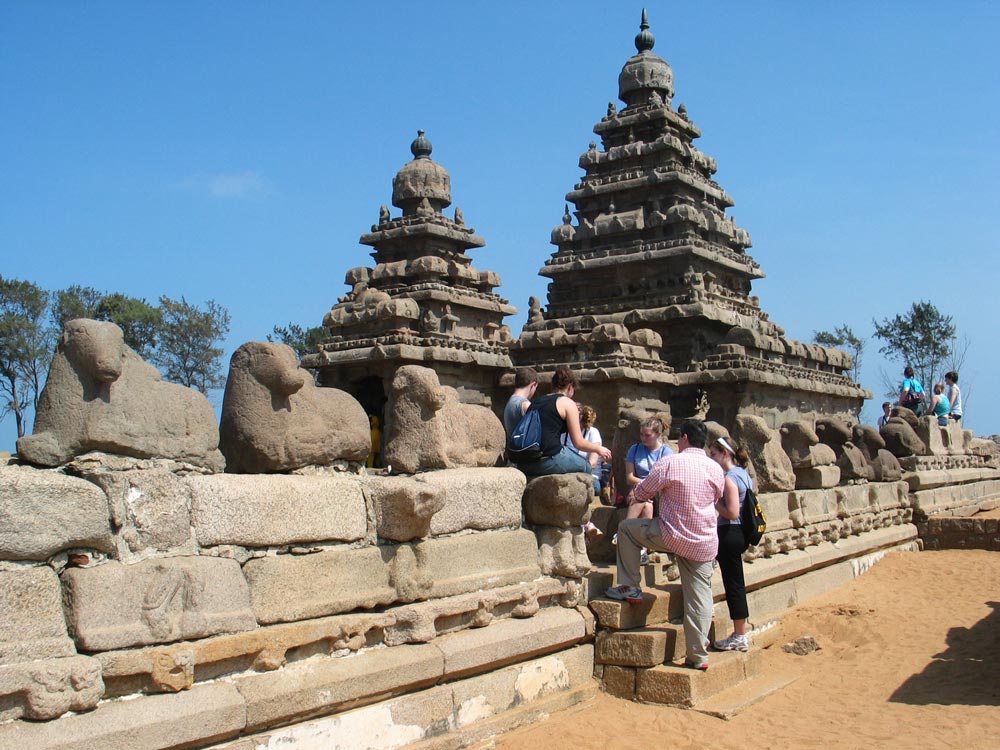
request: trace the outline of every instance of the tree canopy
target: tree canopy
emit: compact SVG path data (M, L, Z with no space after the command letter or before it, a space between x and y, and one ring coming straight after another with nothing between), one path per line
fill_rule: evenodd
M860 368L866 340L856 336L851 328L847 324L837 326L833 332L825 331L814 332L814 342L821 345L841 348L851 353L854 361L851 374L854 381L859 383Z
M878 321L873 319L875 336L884 342L879 351L889 359L913 367L917 377L926 388L942 375L942 367L951 355L951 347L956 335L956 329L951 316L944 315L930 302L920 301L912 304L910 310L904 314Z
M209 390L224 387L226 379L221 362L223 351L221 344L229 330L231 317L227 309L212 300L208 301L207 308L203 310L187 302L183 295L179 301L163 296L159 300L159 308L162 318L159 330L159 344L152 360L160 366L166 379L207 393Z
M290 322L286 327L274 326L272 334L267 335L267 341L282 343L292 347L300 358L317 351L317 347L328 334L326 328L321 326L306 328Z
M18 438L25 434L25 408L36 406L44 371L47 369L52 347L51 330L44 324L49 301L47 295L40 287L30 282L0 277L0 392L4 400L0 403L0 418L14 412Z

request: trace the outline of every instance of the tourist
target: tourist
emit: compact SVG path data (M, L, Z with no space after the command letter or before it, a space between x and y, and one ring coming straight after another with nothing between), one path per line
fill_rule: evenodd
M918 416L922 416L925 408L924 403L925 396L923 387L919 380L915 378L912 366L906 366L904 370L904 379L901 385L899 401L899 405L910 409Z
M577 404L581 431L584 439L599 446L603 444L601 434L595 424L597 417L595 410L587 405ZM578 450L572 445L568 433L563 433L561 440L562 444L572 449L588 461L594 477L594 496L600 495L603 464L601 457L595 452Z
M958 386L958 375L957 371L950 371L945 374L946 392L945 394L951 407L949 417L956 422L960 422L963 415L962 399L960 390Z
M708 430L703 421L690 419L681 426L678 444L680 452L666 457L655 464L646 478L630 490L629 502L642 502L660 492L658 519L624 519L618 527L617 568L619 585L606 589L606 596L635 604L642 603L642 592L639 586L639 561L641 547L672 553L680 571L684 611L684 627L686 642L686 665L701 670L708 668L707 638L713 612L713 600L711 582L714 560L718 550L718 536L716 526L716 504L723 494L725 476L720 466L704 453Z
M509 398L503 413L504 427L509 438L519 421L530 405L538 384L538 373L531 367L522 367L515 370L514 385L514 392Z
M542 430L541 447L543 457L536 461L516 464L528 477L578 472L591 475L591 464L577 452L596 452L603 461L611 461L612 455L608 448L585 439L580 428L579 412L573 398L577 388L577 381L571 370L563 365L555 369L552 380L552 393L533 400L532 407L539 412ZM561 435L567 432L573 447L561 445Z
M641 482L649 473L655 463L674 452L662 440L663 423L657 416L645 420L640 426L639 442L631 446L628 451L625 464L627 489L630 490ZM628 506L626 518L653 518L654 506L652 498L644 502L636 502Z
M726 475L723 497L715 506L719 514L717 525L719 545L716 559L721 571L730 618L733 623L733 632L727 638L713 642L714 649L722 651L747 651L749 646L747 631L748 610L742 556L747 547L741 524L741 511L746 499L746 491L752 488L752 481L746 469L749 463L749 457L744 448L721 436L707 448L708 455L721 466Z
M939 426L947 426L949 422L948 414L951 408L949 401L944 395L945 387L944 383L940 382L934 386L929 409L929 413L937 418L937 422Z
M882 404L883 413L879 417L877 421L877 426L879 430L887 423L891 415L891 410L892 406L891 402L887 401Z

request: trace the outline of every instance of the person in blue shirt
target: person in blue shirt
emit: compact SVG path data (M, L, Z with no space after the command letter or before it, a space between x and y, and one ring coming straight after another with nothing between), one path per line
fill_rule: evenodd
M627 492L643 480L657 461L673 453L670 447L664 444L662 438L663 425L659 418L654 417L646 420L640 425L640 442L631 446L626 457L626 476ZM635 503L628 506L627 518L653 518L653 500L642 503Z
M912 366L906 366L904 370L904 379L901 385L899 401L899 405L910 409L918 416L923 416L925 407L924 401L925 399L924 390L919 380L915 378Z

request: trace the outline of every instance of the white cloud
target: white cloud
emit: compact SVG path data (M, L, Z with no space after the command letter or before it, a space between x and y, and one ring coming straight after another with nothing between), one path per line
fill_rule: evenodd
M198 174L187 177L179 183L183 189L208 195L214 198L243 200L259 198L267 195L271 192L269 183L260 175L252 171L246 171L238 173Z

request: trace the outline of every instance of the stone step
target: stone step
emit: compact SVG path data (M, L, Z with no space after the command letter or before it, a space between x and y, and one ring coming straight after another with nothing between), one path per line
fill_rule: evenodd
M631 630L603 630L598 633L595 645L595 662L601 664L628 667L651 667L684 659L686 652L686 641L683 624L661 623ZM709 640L713 641L720 637L716 634L730 632L716 619L709 630Z
M763 656L761 650L753 649L747 653L737 652L714 653L710 654L709 669L704 671L696 670L674 664L636 670L635 681L635 698L644 702L692 708L713 696L746 681L758 674Z
M656 589L643 590L643 601L638 605L605 597L592 599L590 605L600 627L616 630L626 630L669 622L682 616L682 607L681 586L677 584L668 584Z
M726 720L729 720L744 710L787 686L796 680L797 676L785 673L768 671L764 672L724 690L695 705L693 710Z

